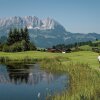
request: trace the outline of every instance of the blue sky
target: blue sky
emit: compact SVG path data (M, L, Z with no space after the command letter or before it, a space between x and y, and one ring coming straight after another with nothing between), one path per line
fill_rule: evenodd
M36 16L40 18L40 19L44 19L45 18L50 17L54 19L60 23L65 27L67 31L74 32L74 33L77 32L85 33L94 32L100 33L100 0L0 0L0 18L4 17L19 16Z

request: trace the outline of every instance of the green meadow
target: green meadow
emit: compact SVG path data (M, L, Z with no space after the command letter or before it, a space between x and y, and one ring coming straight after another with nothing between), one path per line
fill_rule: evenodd
M10 53L0 52L0 58L5 57L3 58L8 58L9 60L7 61L23 61L24 59L28 59L33 60L31 59L35 60L34 59L40 60L46 58L53 58L57 57L61 58L61 62L64 64L67 64L71 62L76 63L78 63L76 62L88 64L93 68L98 68L99 66L98 60L97 59L98 53L93 52L89 51L83 51L68 53L64 54L60 53L53 53L47 52L33 51L28 51L24 52Z
M36 63L40 63L42 68L53 71L63 71L67 73L65 74L69 74L70 78L69 81L70 87L69 85L69 90L65 91L61 94L57 94L53 97L48 96L47 99L60 100L100 100L100 66L97 59L98 53L93 52L89 51L83 51L68 53L63 54L61 53L54 53L46 52L32 51L28 51L26 52L10 53L0 52L0 59L1 61L6 63L11 62L21 62L25 61L30 62L30 61Z

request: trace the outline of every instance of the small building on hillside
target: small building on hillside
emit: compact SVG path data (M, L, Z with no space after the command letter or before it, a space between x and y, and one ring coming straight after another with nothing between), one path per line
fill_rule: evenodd
M48 52L59 53L70 53L71 51L71 49L70 48L62 50L58 49L56 49L48 48L47 50Z
M66 53L70 53L72 50L69 48L65 50Z
M56 49L48 48L47 50L48 52L59 53L62 51L58 49Z

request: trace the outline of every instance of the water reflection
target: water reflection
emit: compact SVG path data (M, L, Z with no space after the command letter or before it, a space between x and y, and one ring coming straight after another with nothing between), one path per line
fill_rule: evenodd
M6 83L10 82L9 74L8 73L6 69L6 66L0 66L0 83Z
M66 89L67 79L68 77L64 74L57 74L45 71L40 69L39 65L37 64L33 65L0 65L0 100L11 100L11 99L18 100L33 100L34 97L34 100L37 100L37 97L40 96L41 96L41 100L45 100L46 95L47 95L49 92L51 96L52 95L57 92L59 93L60 92ZM10 98L10 99L7 99L7 95ZM6 92L9 91L11 92Z
M16 66L16 67L9 65L6 66L8 67L4 66L0 66L0 83L8 83L11 82L9 83L20 84L24 84L22 83L27 84L34 85L40 83L38 82L44 81L48 83L50 83L53 79L54 81L54 77L52 73L51 72L49 73L43 71L38 68L40 67L36 64L34 67L34 68L33 70L33 66L25 67L25 65L20 65L21 67L20 66L21 69L18 68L20 67ZM56 75L55 78L57 79Z

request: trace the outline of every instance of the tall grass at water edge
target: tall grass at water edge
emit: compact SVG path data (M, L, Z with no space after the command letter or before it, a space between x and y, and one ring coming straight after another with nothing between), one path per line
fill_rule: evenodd
M87 64L83 63L78 63L80 62L75 63L71 62L67 64L62 64L60 60L62 59L54 58L49 58L51 59L47 59L43 60L41 64L42 66L43 67L52 71L63 71L70 75L70 79L69 81L70 83L69 90L67 90L60 95L60 94L57 95L53 97L50 97L54 100L100 100L100 72L95 69L93 69L86 63Z
M100 100L100 72L92 69L90 68L89 68L88 64L83 64L78 63L74 64L70 64L69 66L67 65L65 70L70 74L70 87L69 91L68 91L61 96L56 96L55 95L54 100Z

